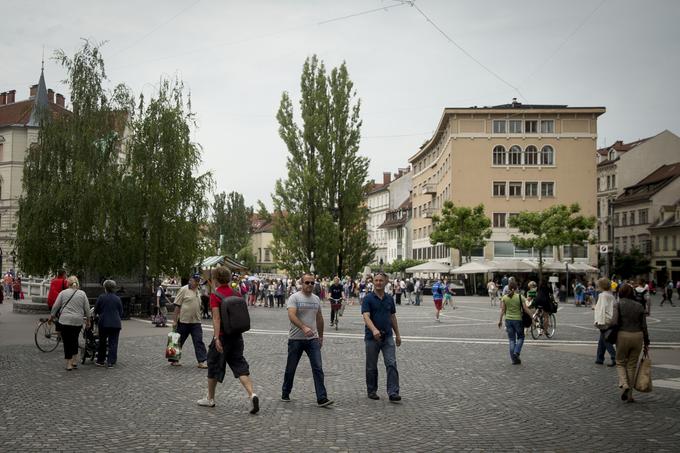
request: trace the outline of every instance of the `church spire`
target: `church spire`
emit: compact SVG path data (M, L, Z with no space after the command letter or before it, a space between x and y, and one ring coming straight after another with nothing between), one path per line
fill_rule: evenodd
M39 82L35 99L28 126L40 126L40 117L43 112L47 112L49 105L49 101L48 94L44 77L44 57L43 57Z

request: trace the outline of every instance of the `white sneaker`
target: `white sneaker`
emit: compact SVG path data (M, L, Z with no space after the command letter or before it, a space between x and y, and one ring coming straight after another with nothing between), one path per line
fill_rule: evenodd
M215 403L214 399L208 399L207 397L197 401L197 403L199 406L210 407L215 407Z

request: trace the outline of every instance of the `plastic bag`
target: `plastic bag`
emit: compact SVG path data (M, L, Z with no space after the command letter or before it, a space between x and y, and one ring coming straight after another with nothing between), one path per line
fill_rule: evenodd
M652 365L651 359L649 355L645 356L643 355L638 364L635 377L635 383L634 387L637 391L645 393L647 392L651 392L653 388L652 383L651 369Z
M173 331L168 334L168 338L166 347L165 352L165 356L168 360L172 362L176 362L180 360L181 356L181 348L179 344L180 334L174 331Z

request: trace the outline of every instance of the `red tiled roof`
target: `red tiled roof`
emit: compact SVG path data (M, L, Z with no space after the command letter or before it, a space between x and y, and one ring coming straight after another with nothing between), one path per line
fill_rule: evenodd
M636 202L648 199L653 195L660 191L674 180L680 176L680 161L673 164L663 165L636 184L625 188L623 193L616 199L615 203L624 203Z
M616 141L615 143L607 147L601 148L597 150L597 153L603 156L607 156L610 150L614 150L618 152L625 152L642 143L643 143L653 137L649 137L637 140L629 143L625 143L621 140Z
M30 99L7 104L0 106L0 127L4 126L17 125L24 126L29 122L34 104L34 100ZM54 103L49 103L51 114L61 114L69 111L68 110Z

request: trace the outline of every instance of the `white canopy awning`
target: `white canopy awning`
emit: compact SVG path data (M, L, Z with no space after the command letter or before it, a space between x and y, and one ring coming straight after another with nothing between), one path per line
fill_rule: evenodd
M450 273L452 268L448 264L435 261L430 261L425 263L405 269L406 273Z
M460 266L452 269L451 272L453 274L470 274L485 273L493 271L491 264L487 261L471 261Z

